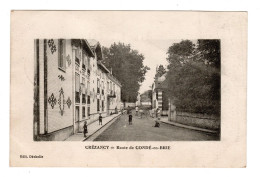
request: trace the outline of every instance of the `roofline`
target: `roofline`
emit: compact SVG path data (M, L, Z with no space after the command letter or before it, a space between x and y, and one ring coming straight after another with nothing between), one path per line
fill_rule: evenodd
M121 87L122 87L121 83L119 82L117 78L110 73L108 73L108 76L110 80L111 80Z
M86 39L83 39L83 40L86 44L88 48L92 55L92 57L95 57L95 55L92 50L91 47Z
M99 61L97 61L98 66L102 68L108 73L110 73L110 72L106 67L106 66Z

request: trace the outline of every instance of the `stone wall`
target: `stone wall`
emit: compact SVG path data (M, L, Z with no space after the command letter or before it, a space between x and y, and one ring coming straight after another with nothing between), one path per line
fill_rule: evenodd
M220 117L218 116L212 115L198 114L194 113L178 112L177 110L176 122L179 123L196 127L208 129L215 130L219 130L220 128Z
M127 102L125 102L125 108L129 107L127 106L134 107L137 105L135 103Z

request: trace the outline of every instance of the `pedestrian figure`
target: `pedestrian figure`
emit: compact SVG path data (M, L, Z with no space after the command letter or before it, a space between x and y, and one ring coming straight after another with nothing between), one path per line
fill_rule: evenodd
M127 114L130 114L130 106L128 106L127 109Z
M140 110L140 117L142 120L143 111L144 110Z
M153 107L150 111L150 117L154 118L153 117Z
M121 108L121 112L122 116L124 114L123 110L124 111L122 107Z
M129 118L129 125L132 125L132 115L130 113Z
M100 112L99 117L99 125L102 125L102 116Z
M136 106L136 116L138 116L138 110L139 110L138 106Z
M155 125L153 126L159 128L160 126L160 124L158 120L155 120Z
M127 114L129 114L129 125L132 125L132 113L129 106L128 105Z
M85 121L84 124L83 128L84 130L84 137L86 137L87 132L88 134L87 125L87 121Z
M159 121L160 119L161 111L159 107L157 110L157 117Z

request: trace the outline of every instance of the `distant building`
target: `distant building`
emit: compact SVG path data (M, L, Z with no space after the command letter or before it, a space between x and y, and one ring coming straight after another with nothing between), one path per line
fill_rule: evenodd
M154 84L153 82L152 89L152 107L155 109L159 108L161 111L161 115L168 115L168 107L169 102L168 97L166 93L167 86L166 75L167 74L165 74L160 77L155 77Z
M116 108L119 109L121 105L121 84L101 62L102 58L102 52L100 43L94 40L78 39L35 39L35 68L34 73L35 77L34 82L34 140L64 140L74 133L82 132L82 127L85 121L91 123L97 120L99 113L106 116L116 112Z
M150 95L149 95L151 92L151 90L148 90L146 91L142 94L140 96L140 105L145 106L151 106L152 105L151 102L152 101Z

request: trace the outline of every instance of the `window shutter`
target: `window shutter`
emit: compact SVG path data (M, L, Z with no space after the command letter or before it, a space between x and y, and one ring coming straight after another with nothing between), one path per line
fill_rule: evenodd
M65 40L62 40L62 59L63 63L62 68L65 69L66 69L66 60L65 53L66 49L65 51L66 45Z
M80 79L78 74L76 74L75 83L76 81L75 88L76 92L79 92L80 83Z

